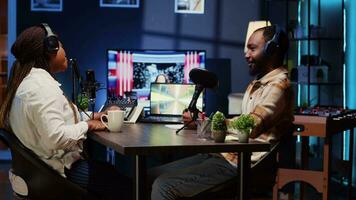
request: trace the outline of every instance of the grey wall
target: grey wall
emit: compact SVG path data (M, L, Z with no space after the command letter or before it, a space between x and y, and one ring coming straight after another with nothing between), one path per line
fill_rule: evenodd
M63 1L63 12L30 12L30 1L17 1L17 33L30 26L45 22L49 23L53 30L59 34L69 57L77 58L82 76L87 68L95 69L97 80L106 84L106 49L111 48L146 49L206 49L208 58L226 58L231 59L231 74L225 74L231 77L231 92L243 92L251 78L248 74L248 70L243 55L243 49L248 22L260 19L260 1L256 0L205 0L205 14L174 14L174 0L141 0L139 8L99 8L99 0L77 0L73 1ZM70 96L71 88L70 72L58 75L59 80L63 83L65 92ZM102 104L107 93L103 90L98 93L98 104Z

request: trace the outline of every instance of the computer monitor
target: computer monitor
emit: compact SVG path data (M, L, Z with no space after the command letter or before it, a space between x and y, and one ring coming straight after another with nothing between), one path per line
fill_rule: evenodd
M195 89L195 84L180 84L158 83L152 83L150 93L150 115L181 115L184 109L188 108L190 102L194 93ZM203 94L200 95L197 101L197 108L202 111L203 109Z
M165 74L171 83L190 83L189 77L189 73L191 69L199 67L200 68L205 68L205 51L201 50L135 50L113 49L109 49L107 52L107 61L108 75L107 80L108 96L123 96L126 91L131 91L135 92L139 100L149 100L150 84L155 81L156 77L161 74Z

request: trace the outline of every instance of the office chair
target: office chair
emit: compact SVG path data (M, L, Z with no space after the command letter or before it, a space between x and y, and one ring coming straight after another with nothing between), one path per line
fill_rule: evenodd
M16 137L13 133L9 132L4 129L0 129L0 140L3 140L9 147L11 151L12 157L12 172L16 175L21 177L26 182L28 189L28 196L21 198L16 199L39 200L43 199L50 200L62 200L66 199L71 200L79 200L83 197L88 195L88 192L84 189L63 177L56 171L49 166L30 150L23 145ZM15 195L15 198L21 196L19 195Z
M282 166L286 166L293 167L294 163L293 159L295 155L295 142L293 139L293 132L296 127L293 125L288 132L282 137L280 141L274 144L269 152L264 155L261 159L251 165L251 172L252 178L250 182L251 188L251 194L257 196L266 196L266 194L270 196L272 195L273 187L275 183L278 168ZM224 198L231 199L237 195L236 189L237 190L239 181L239 177L237 176L219 185L211 187L204 191L198 194L192 198L182 198L185 199L201 199L205 200L212 199L219 199Z
M280 147L280 143L279 142L272 146L270 151L263 156L260 160L252 164L251 167L252 180L250 181L251 189L251 194L259 196L264 195L269 192L271 192L275 181L277 166L276 158ZM239 178L240 177L236 176L218 185L212 187L198 194L191 198L181 198L184 199L200 199L204 200L213 199L232 199L237 195L237 190L239 182Z

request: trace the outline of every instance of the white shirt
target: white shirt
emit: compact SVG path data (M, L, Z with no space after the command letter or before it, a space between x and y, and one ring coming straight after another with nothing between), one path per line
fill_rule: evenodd
M30 72L24 79L19 86L13 100L10 112L10 125L13 131L18 138L25 146L33 151L41 159L65 177L64 168L70 169L72 163L81 158L80 153L82 150L82 142L86 137L86 133L88 129L88 124L84 121L75 124L74 114L69 104L60 87L61 85L45 70L37 68L33 68ZM77 116L80 116L76 108Z

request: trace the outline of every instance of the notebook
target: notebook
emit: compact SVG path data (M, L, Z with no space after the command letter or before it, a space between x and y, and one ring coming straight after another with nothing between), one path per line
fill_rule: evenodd
M187 84L155 83L151 83L150 94L150 115L146 116L141 120L142 122L163 123L182 123L182 116L183 110L188 107L194 93L195 89L195 84ZM201 94L198 99L197 104L197 108L202 111L203 109L203 94Z

